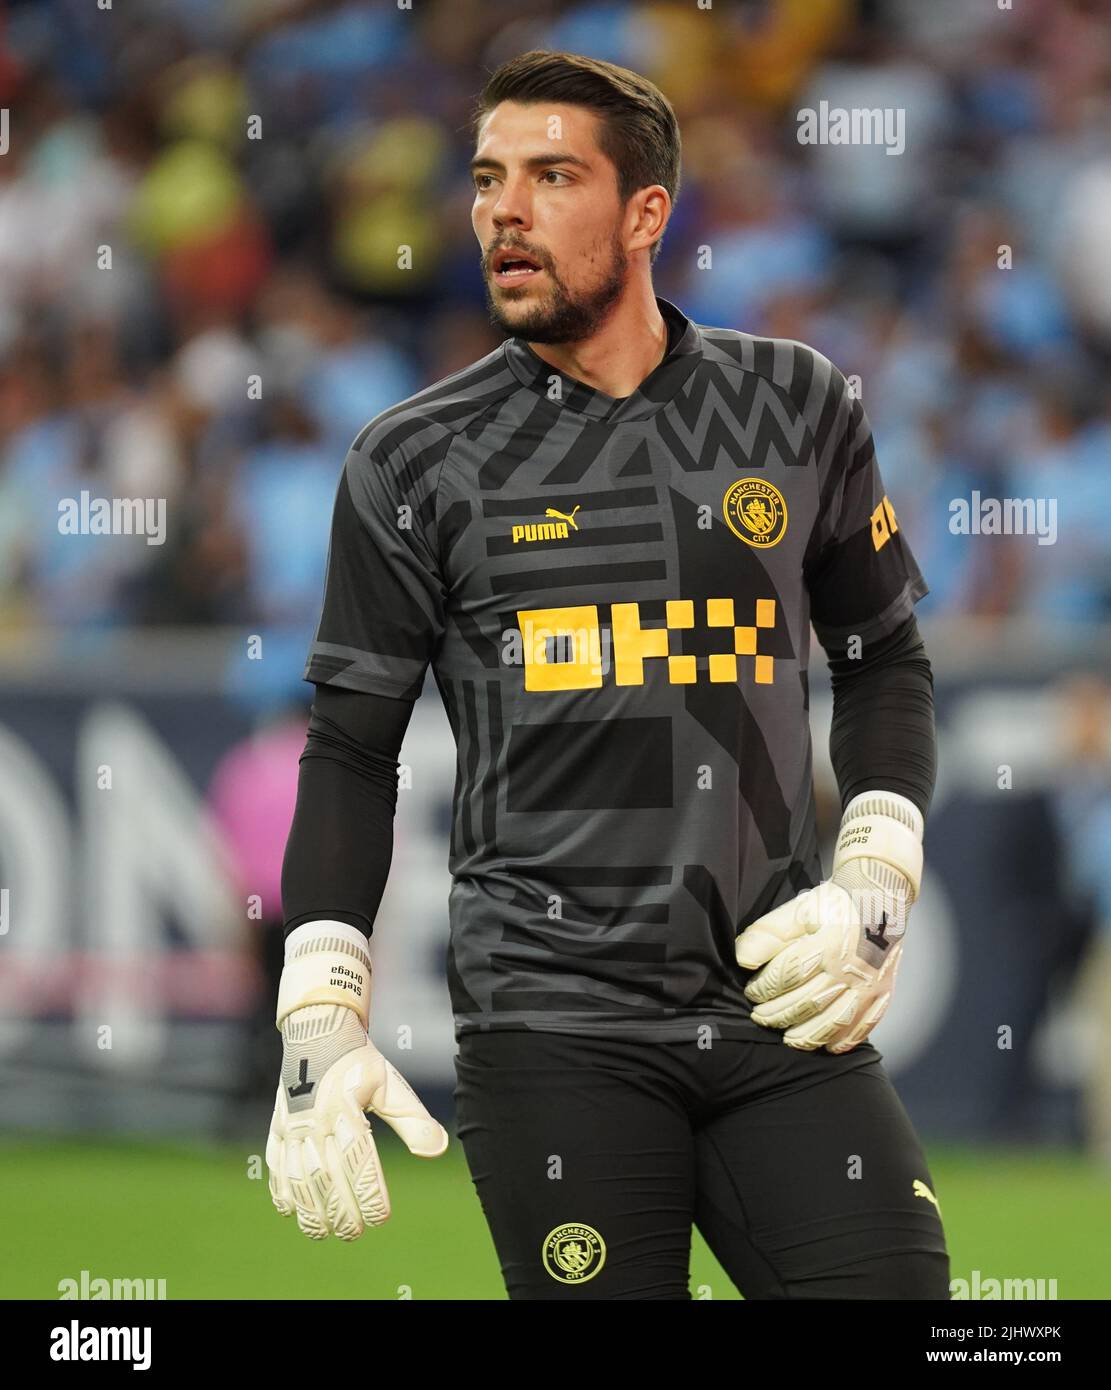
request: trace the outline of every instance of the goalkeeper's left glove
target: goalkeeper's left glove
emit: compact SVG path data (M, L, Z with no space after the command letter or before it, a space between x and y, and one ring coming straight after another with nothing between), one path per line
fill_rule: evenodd
M299 1227L310 1239L325 1239L332 1233L349 1242L390 1217L390 1200L368 1114L382 1116L416 1156L430 1158L444 1153L449 1137L394 1066L368 1039L371 965L366 934L345 923L317 919L292 929L285 941L285 963L279 986L276 1021L283 1033L284 1057L266 1149L271 1199L283 1217L295 1212Z
M825 1046L832 1053L848 1052L864 1040L886 1012L896 975L909 908L919 894L923 860L923 817L917 806L901 795L877 790L856 795L844 810L830 878L751 923L736 939L736 959L742 968L760 971L746 985L745 996L758 1006L750 1015L757 1024L786 1030L782 1041L795 1049L812 1050Z

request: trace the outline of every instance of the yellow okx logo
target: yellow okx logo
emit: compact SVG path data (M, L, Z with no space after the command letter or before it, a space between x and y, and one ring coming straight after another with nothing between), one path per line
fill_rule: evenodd
M598 688L603 685L602 636L598 604L517 611L527 691L559 691ZM690 684L698 681L697 658L692 654L671 654L669 633L673 630L691 629L696 626L694 600L666 600L666 626L647 628L641 626L639 602L610 604L614 681L618 685L644 685L645 663L652 658L663 658L669 684ZM707 598L704 605L705 627L729 629L724 651L709 654L708 672L711 683L735 683L738 678L738 656L752 657L754 682L767 685L774 682L774 657L758 652L758 630L775 628L776 600L768 598L756 599L753 624L739 625L735 623L734 598ZM548 653L554 645L569 653L566 660L552 660Z

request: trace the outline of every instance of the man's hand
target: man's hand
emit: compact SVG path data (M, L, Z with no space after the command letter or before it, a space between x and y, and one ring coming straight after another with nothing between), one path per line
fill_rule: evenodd
M750 1015L757 1024L785 1030L783 1042L801 1051L825 1047L832 1053L848 1052L864 1040L886 1012L896 976L909 907L918 897L922 868L923 819L920 810L905 797L879 790L854 797L844 811L831 877L750 924L736 939L737 964L748 970L763 968L747 984L744 994L758 1006Z
M296 1212L299 1228L312 1239L325 1239L331 1232L347 1241L359 1237L367 1225L379 1225L391 1215L388 1193L366 1111L381 1115L417 1156L434 1158L445 1151L449 1139L396 1069L370 1042L366 1030L369 1007L370 962L365 935L351 926L318 921L296 928L286 940L286 962L279 991L278 1024L283 1033L284 1059L266 1151L271 1197L283 1216Z

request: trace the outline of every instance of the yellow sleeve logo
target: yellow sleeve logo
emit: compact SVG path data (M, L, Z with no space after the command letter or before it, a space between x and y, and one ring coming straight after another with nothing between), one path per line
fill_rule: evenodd
M870 516L874 550L879 551L899 529L893 508L886 494Z

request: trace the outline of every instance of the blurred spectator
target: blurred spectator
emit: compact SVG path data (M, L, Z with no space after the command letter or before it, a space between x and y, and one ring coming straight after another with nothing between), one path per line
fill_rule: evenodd
M1057 508L1057 541L1053 545L1036 546L1030 537L1022 550L1024 561L1020 601L1024 612L1052 621L1099 623L1111 616L1111 548L1108 544L1106 522L1111 506L1111 413L1111 395L1103 388L1106 405L1100 410L1099 387L1089 376L1071 374L1065 378L1049 374L1037 388L1034 430L1015 460L1008 489L1012 496L1048 499Z
M1087 1027L1088 1040L1084 1114L1085 1140L1092 1155L1111 1169L1111 688L1103 678L1083 674L1066 681L1062 690L1067 756L1056 804L1062 843L1068 856L1069 884L1074 899L1091 912L1096 924L1077 984L1075 997Z
M353 0L274 0L232 5L186 0L102 13L64 0L14 5L0 37L0 99L10 110L9 146L0 174L0 621L58 626L156 622L266 626L268 661L229 664L229 686L268 705L300 675L297 648L313 619L330 500L348 444L373 415L494 348L469 218L467 117L484 69L522 46L571 47L635 66L662 84L677 109L684 140L683 186L656 275L658 289L698 321L812 342L862 383L885 479L932 589L925 611L1097 621L1111 616L1111 550L1100 522L1111 506L1108 402L1069 399L1061 384L1105 379L1111 353L1108 259L1111 61L1098 7L1071 0L988 17L950 0L926 7L899 0L868 7L866 22L847 0L792 0L695 12L670 0L428 6L421 14ZM1056 498L1071 544L972 546L949 529L950 503L976 491ZM133 537L59 537L57 502L82 490L167 500L168 536L160 548ZM799 142L799 111L822 106L901 116L905 146Z
M306 705L287 709L248 738L228 750L215 769L209 789L209 809L227 855L230 873L253 931L251 939L258 972L258 989L248 1023L246 1043L230 1105L232 1125L243 1126L242 1102L257 1101L272 1105L274 1079L281 1067L281 1041L275 1025L275 1002L284 959L281 895L281 865L295 806L299 758L305 742L308 713Z

